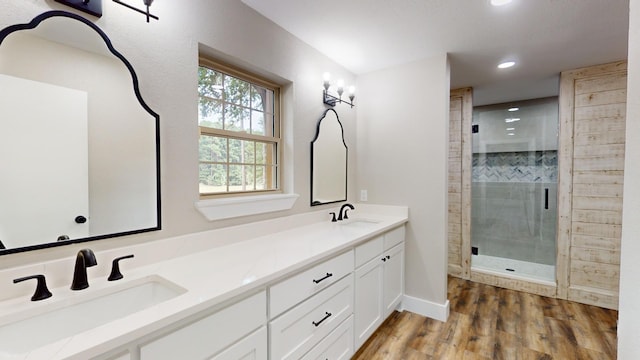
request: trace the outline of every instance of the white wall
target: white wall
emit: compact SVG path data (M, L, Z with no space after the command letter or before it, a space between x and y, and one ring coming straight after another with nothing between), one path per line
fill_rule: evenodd
M409 220L406 236L406 294L417 299L420 305L412 310L427 313L433 306L443 308L446 304L447 270L447 177L449 90L449 70L446 53L428 59L360 76L358 82L360 100L358 106L357 190L367 189L369 202L409 206Z
M618 341L618 359L640 359L640 295L640 263L638 259L640 255L640 222L638 218L640 214L640 188L637 184L640 177L640 116L640 0L630 0L628 74L625 160L622 240L620 274Z
M132 63L139 77L141 93L149 106L160 115L162 171L162 231L77 245L64 246L46 250L2 256L1 268L73 255L80 246L90 246L95 251L252 221L310 211L310 142L315 134L316 124L325 108L321 101L322 73L329 70L335 78L344 77L346 84L354 82L354 76L312 48L306 45L237 0L200 0L187 3L180 1L155 1L151 11L160 17L159 21L146 22L143 16L111 1L103 1L103 17L99 19L86 15L107 33L115 47ZM198 199L197 128L197 71L199 47L204 48L228 61L261 72L284 85L284 136L286 140L285 177L285 189L301 195L293 209L289 211L208 223L193 205ZM8 0L0 2L0 29L16 23L26 23L40 13L54 9L76 12L51 0L26 1L20 0ZM345 129L346 142L350 149L356 149L355 110L339 104L336 108ZM355 151L349 151L349 200L355 201Z

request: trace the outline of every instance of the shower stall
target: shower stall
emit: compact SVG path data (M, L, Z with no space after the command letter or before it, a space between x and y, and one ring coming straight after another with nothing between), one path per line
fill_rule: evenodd
M472 125L471 239L472 247L472 269L491 273L508 274L513 277L555 284L557 201L558 159L558 97L553 97L502 104L474 107Z

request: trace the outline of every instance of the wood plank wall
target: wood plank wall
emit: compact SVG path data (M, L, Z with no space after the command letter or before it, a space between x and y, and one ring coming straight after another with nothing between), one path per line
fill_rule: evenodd
M558 261L557 265L558 297L593 305L614 309L618 306L619 271L622 210L625 135L627 66L625 61L568 71L561 74L560 99L560 123L559 182Z
M471 255L470 225L471 219L471 139L472 101L472 88L467 88L451 90L450 97L449 140L448 173L448 273L454 276L469 279Z

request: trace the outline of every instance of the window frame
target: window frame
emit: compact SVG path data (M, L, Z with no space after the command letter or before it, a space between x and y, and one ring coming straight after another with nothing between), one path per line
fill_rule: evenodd
M275 172L274 177L275 185L273 189L269 189L232 191L227 191L215 193L203 193L198 190L200 200L246 196L254 196L262 194L281 194L283 187L282 181L283 177L282 163L283 155L282 124L280 112L281 104L281 89L280 85L276 84L254 74L210 58L200 56L198 66L207 68L267 89L273 91L273 136L251 134L246 132L234 131L219 129L198 125L199 132L198 137L198 144L202 135L207 135L230 139L244 140L270 144L274 145L276 154L273 156L272 165L266 167L266 169L273 168ZM201 164L208 162L200 160L200 154L198 154L198 169ZM265 173L265 180L269 177ZM232 163L226 162L227 166ZM229 186L228 179L227 180L227 186ZM200 98L200 92L197 97Z

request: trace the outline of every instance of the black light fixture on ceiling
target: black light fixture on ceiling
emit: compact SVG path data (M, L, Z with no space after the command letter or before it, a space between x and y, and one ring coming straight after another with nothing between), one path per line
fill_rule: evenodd
M159 17L155 16L156 15L151 14L149 9L151 5L153 2L153 0L143 0L143 2L146 7L146 11L142 10L123 2L120 0L112 0L115 2L128 8L143 14L146 15L147 21L148 22L149 22L151 17L156 20L159 20Z
M102 17L102 5L101 0L55 0L56 2L72 7L76 9L90 14L97 17Z
M334 96L329 93L330 83L330 75L328 72L323 74L323 78L324 80L323 84L324 88L323 93L323 103L333 107L338 103L344 103L348 104L352 109L354 106L353 101L355 97L355 87L350 85L349 90L349 101L342 100L342 95L344 92L344 81L341 79L337 81L337 91L338 97Z

